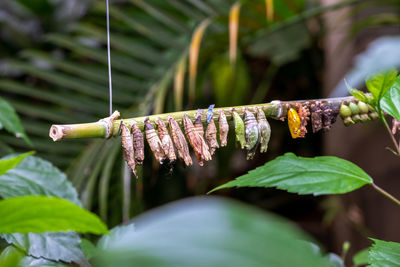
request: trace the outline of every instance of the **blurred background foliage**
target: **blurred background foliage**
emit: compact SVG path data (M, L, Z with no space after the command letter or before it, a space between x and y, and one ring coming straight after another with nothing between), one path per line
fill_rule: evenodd
M266 18L266 0L240 1L237 46L229 37L229 28L235 21L234 0L120 0L111 2L110 15L113 87L113 109L118 109L124 118L148 114L207 107L211 104L222 106L265 102L277 99L285 100L315 98L327 96L323 91L324 37L328 30L321 15L332 10L351 7L346 16L337 18L335 30L350 22L350 31L338 50L367 29L399 25L400 2L395 0L375 1L348 0L342 1L327 1L328 5L317 1L295 0L274 1L273 17ZM38 155L50 161L66 172L78 191L85 207L100 214L109 226L113 226L148 209L176 199L205 193L217 185L244 173L287 151L292 151L303 156L319 155L322 151L322 134L310 135L305 140L292 140L284 124L277 122L270 122L273 129L269 153L256 156L253 161L246 161L244 153L235 146L232 134L229 139L228 147L218 150L216 158L205 167L184 168L179 162L172 173L154 163L149 150L144 166L139 169L140 179L133 182L122 160L119 137L108 140L71 140L55 143L47 136L50 125L96 121L108 115L108 82L107 71L105 1L51 0L3 0L0 4L0 94L11 103L18 113ZM274 190L241 189L219 193L228 195L279 213L296 221L311 222L302 226L329 245L329 238L321 227L315 227L316 223L331 221L341 206L332 199L302 197ZM0 132L0 154L32 149L27 143ZM198 55L198 63L188 60L192 52ZM229 55L236 48L235 58Z

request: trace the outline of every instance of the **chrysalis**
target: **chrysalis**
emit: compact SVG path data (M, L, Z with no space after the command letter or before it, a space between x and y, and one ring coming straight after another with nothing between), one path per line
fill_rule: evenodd
M247 160L252 159L254 156L259 144L260 144L260 130L257 122L254 116L250 111L246 110L244 114L245 129L246 147L248 151L247 154Z
M143 164L144 156L144 138L142 133L140 129L135 122L134 124L133 122L131 129L132 129L133 139L133 145L135 157L135 161L137 165L141 165Z
M148 118L146 118L144 122L145 122L145 132L147 141L155 157L159 162L162 165L166 157L163 150L161 141L156 132L153 125L150 123Z
M319 131L323 128L322 115L322 108L321 110L320 105L317 101L316 103L311 104L310 109L311 107L311 120L313 133L315 133Z
M164 153L170 161L171 163L175 161L176 159L174 148L171 137L170 137L167 129L163 121L159 119L154 122L156 123L158 127L158 131L159 137L161 141L163 150L164 150Z
M322 115L323 123L323 127L324 131L330 130L332 124L336 122L337 115L339 114L339 105L335 105L330 103L321 103Z
M270 140L271 132L271 128L267 120L263 110L259 107L257 107L257 119L260 131L261 142L261 146L260 151L262 153L267 152L269 140Z
M236 139L240 144L240 145L243 150L246 146L245 131L244 123L239 114L233 109L232 110L232 115L234 120L235 130Z
M125 160L127 164L131 169L133 173L138 178L135 167L134 152L133 143L130 131L128 127L124 124L121 124L121 137L122 141L123 155Z
M171 133L172 138L178 153L178 157L185 162L186 166L192 165L193 164L192 160L190 156L188 145L186 141L185 137L180 128L180 127L176 121L171 117L168 118L169 124L169 126Z
M207 123L209 123L213 117L213 110L215 105L213 104L209 106L207 113Z
M205 136L210 149L211 156L212 155L213 155L216 149L220 147L219 146L217 139L217 131L214 120L212 118L208 123Z
M223 147L227 145L227 139L229 130L229 126L227 121L226 116L223 110L221 110L219 114L219 134L221 145L221 147Z
M207 161L211 159L211 155L209 151L209 148L205 141L203 137L199 135L197 131L196 131L192 122L188 117L189 116L185 115L183 117L183 122L186 135L195 153L195 154L200 166L203 166L203 160Z
M300 127L301 123L300 118L296 110L292 108L290 108L288 112L288 124L291 135L293 139L297 138L300 136L301 130L300 132Z
M196 118L193 124L196 131L200 136L204 137L204 128L202 122L202 116L203 110L199 110L197 116L196 114Z
M298 113L300 120L300 133L299 137L304 138L307 132L307 131L306 127L309 119L310 113L307 107L305 107L300 104L296 104L297 110L298 108Z

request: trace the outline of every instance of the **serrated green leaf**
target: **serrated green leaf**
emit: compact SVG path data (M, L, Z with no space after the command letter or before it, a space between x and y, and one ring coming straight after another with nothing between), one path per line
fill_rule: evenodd
M373 267L400 266L400 243L383 241L381 240L370 238L374 243L369 250L368 256L368 260L369 266Z
M20 260L25 256L24 253L15 247L13 246L8 246L1 252L0 257L0 266L5 267L18 267L19 265Z
M133 261L137 266L163 267L176 266L278 266L282 267L323 266L329 266L328 262L303 241L309 238L291 225L276 217L240 203L222 199L212 198L197 198L189 200L184 200L171 204L138 218L134 221L135 229L132 225L117 227L99 241L99 248L102 252L96 262L101 266L114 266L123 267L132 266Z
M0 176L4 174L8 171L12 169L16 166L25 158L35 153L36 152L32 151L20 155L5 159L0 160Z
M359 251L353 256L353 263L355 266L359 266L368 264L368 257L369 249L367 248L364 249Z
M24 234L2 234L1 237L5 239L9 243L11 243L23 251L28 255L37 258L45 258L50 260L68 262L74 262L84 264L87 262L79 245L81 241L78 234L73 232L50 232L41 234L34 233Z
M298 194L312 194L316 195L331 194L341 194L353 191L367 184L372 184L372 178L360 168L354 164L346 160L331 156L323 156L312 158L298 157L292 153L287 153L267 163L263 166L256 168L250 172L212 190L211 192L224 188L237 187L274 187Z
M25 133L19 118L14 109L10 104L1 97L0 98L0 122L2 126L5 129L9 132L13 134L17 137L20 137L26 142L30 145L32 145L32 144L28 137Z
M68 267L66 264L49 260L42 258L36 258L29 256L27 256L22 259L19 266L17 267Z
M37 233L63 231L73 231L83 233L103 234L108 232L107 228L97 216L79 206L68 201L60 198L41 196L25 196L21 197L10 198L0 201L0 233Z
M374 75L369 77L366 79L366 83L367 89L371 92L374 97L376 104L379 103L380 100L392 86L396 80L397 74L397 70L393 69L391 69Z
M391 88L382 98L380 102L381 107L382 109L393 117L400 121L400 76L398 76L396 81Z
M80 201L78 199L77 193L65 176L65 174L60 171L50 163L37 157L32 156L26 158L18 165L3 175L0 176L0 196L6 198L30 195L39 195L52 196L66 199L76 204L81 205ZM7 159L10 157L5 157L3 159Z

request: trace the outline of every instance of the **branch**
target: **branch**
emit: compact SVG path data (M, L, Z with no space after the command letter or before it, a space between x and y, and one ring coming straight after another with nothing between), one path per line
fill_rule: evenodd
M112 116L100 120L96 122L80 124L58 125L51 125L49 136L55 141L59 141L65 139L92 138L109 138L118 135L121 120L115 120L120 115L117 110ZM266 117L283 120L286 119L288 107L295 106L297 103L308 107L315 102L320 102L338 106L343 103L355 102L357 101L354 97L350 96L348 97L308 100L290 101L273 101L269 103L251 105L217 108L213 109L213 117L214 119L218 118L219 112L223 110L228 120L232 120L231 111L233 107L240 115L243 115L243 108L251 109L256 107L260 107L264 110ZM182 124L182 118L184 114L192 118L199 111L195 110L187 110L189 111L184 111L160 114L142 117L123 119L123 123L130 128L134 122L143 130L143 127L145 118L149 118L150 122L154 122L158 118L167 123L169 116L175 119L178 123ZM206 113L204 113L202 117L203 122L206 121Z

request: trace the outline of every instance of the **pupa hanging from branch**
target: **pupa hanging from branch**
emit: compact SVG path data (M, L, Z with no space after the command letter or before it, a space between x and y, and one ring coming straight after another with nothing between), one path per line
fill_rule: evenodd
M131 128L132 130L133 140L133 144L135 159L136 165L142 165L144 160L144 138L142 133L140 129L137 125L136 123L133 123Z
M227 144L227 139L229 131L229 125L227 121L226 116L223 110L221 110L219 114L219 135L221 146L222 147L226 146Z
M137 173L135 167L134 151L132 137L129 129L126 125L122 123L121 126L121 138L123 153L124 158L127 164L131 169L134 175L138 178Z
M172 140L164 123L162 120L159 119L154 122L156 123L158 127L158 131L159 137L161 141L163 150L164 150L164 153L171 163L175 162L176 161L176 157L174 148Z
M157 161L161 164L163 164L164 160L165 160L166 156L163 149L161 141L155 130L153 125L150 123L148 118L144 121L145 125L145 133L147 141Z
M259 126L260 132L260 141L261 143L260 152L263 153L267 152L268 148L268 144L270 139L271 133L271 128L267 120L263 110L259 107L256 108L257 112L257 121Z
M202 122L202 118L203 110L198 110L197 114L196 114L194 123L193 124L196 131L200 136L204 138L204 128Z
M217 139L217 131L214 120L212 118L208 123L205 136L209 146L211 155L213 155L214 154L216 149L220 147L219 146Z
M247 160L251 159L253 158L260 143L260 130L257 122L254 116L250 111L246 110L245 110L244 114L245 132L246 143L247 153Z
M234 108L231 110L234 122L235 131L236 139L240 144L240 145L243 150L246 146L245 131L244 123L242 119L238 113L236 112Z
M193 162L190 156L188 144L187 143L184 135L181 130L180 126L178 124L172 117L168 117L169 126L171 133L172 138L178 153L178 157L185 162L186 166L192 165L194 163Z
M212 159L209 150L209 148L205 141L203 137L199 135L194 126L192 122L187 115L183 115L183 122L186 135L195 153L197 159L200 166L204 166L203 160L208 161Z

